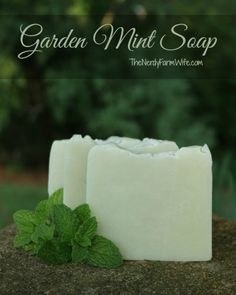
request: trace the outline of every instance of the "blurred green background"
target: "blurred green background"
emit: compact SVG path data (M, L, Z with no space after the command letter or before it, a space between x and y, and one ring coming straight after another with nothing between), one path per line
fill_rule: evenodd
M47 172L48 159L51 142L55 139L68 138L74 133L89 134L94 137L103 138L113 135L136 137L150 137L174 140L180 145L200 145L207 143L212 151L214 163L213 167L214 181L213 212L223 217L236 219L236 167L235 158L236 136L236 80L168 79L150 80L68 79L47 79L51 60L50 55L40 59L33 59L26 68L17 62L17 37L13 34L5 36L10 23L1 23L0 40L7 42L1 42L0 63L0 71L8 71L12 79L0 79L0 228L12 221L12 213L21 208L33 208L40 199L46 198ZM41 1L8 1L0 0L1 12L7 13L56 14L85 14L93 20L92 14L101 14L101 21L107 14L149 14L153 13L165 15L170 14L235 14L236 2L219 0L208 3L197 1L157 1L117 0L113 1L75 0L49 1L45 4ZM226 66L223 70L227 72L227 64L235 63L235 53L222 47L221 59L225 60ZM39 71L42 79L13 79L20 74L28 71ZM62 59L60 63L60 70L67 72L73 70L70 63ZM86 64L81 66L81 71L86 71ZM63 30L63 22L56 30ZM120 69L114 63L112 70ZM221 26L221 30L229 30ZM231 28L233 33L236 28Z

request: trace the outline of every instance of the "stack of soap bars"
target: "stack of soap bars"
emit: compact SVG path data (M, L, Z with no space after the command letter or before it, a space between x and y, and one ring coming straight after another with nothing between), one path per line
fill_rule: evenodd
M144 140L113 136L105 140L94 140L89 136L74 135L71 139L53 141L50 154L48 191L50 195L59 188L64 188L64 203L72 209L83 203L88 203L92 211L99 221L98 232L116 243L125 259L132 260L197 261L211 260L212 254L212 161L211 154L207 146L194 146L179 148L175 142L145 138Z

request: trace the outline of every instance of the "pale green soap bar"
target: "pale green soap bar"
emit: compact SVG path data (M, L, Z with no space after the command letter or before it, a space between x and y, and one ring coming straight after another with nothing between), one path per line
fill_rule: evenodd
M136 153L119 148L113 145L96 145L89 151L87 171L87 201L99 221L99 232L116 243L125 259L132 260L138 260L193 261L210 260L212 256L212 163L211 154L207 146L182 148L174 152L166 152L143 154Z

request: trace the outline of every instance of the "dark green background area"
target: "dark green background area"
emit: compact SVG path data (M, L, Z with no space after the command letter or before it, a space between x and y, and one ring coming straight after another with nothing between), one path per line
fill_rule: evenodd
M9 28L16 28L20 23L12 23L4 17L0 30L1 49L0 54L0 71L12 79L0 79L0 165L8 169L20 171L30 169L32 173L36 169L47 169L50 144L55 139L67 138L76 133L89 134L94 137L103 138L114 134L123 136L140 137L152 137L162 139L175 140L179 146L208 144L213 154L214 187L213 208L214 212L229 218L236 218L236 164L235 160L236 140L236 79L171 79L99 79L103 67L108 67L113 71L119 71L122 60L108 63L101 62L95 51L93 53L97 62L95 79L48 79L54 61L48 53L32 60L27 66L20 64L16 57L18 40L14 33L9 34ZM109 15L128 14L144 15L155 14L163 15L174 14L199 15L236 14L236 2L219 0L207 4L199 1L155 1L119 0L113 1L103 0L99 1L89 0L79 1L75 0L49 1L45 4L41 1L10 1L0 0L0 12L6 14L45 14L49 15L66 14L87 14L93 22L92 14L101 15L101 20ZM22 207L32 207L41 197L45 197L47 189L39 187L15 186L9 183L1 183L0 188L0 227L9 222L12 212ZM235 71L235 52L228 46L222 46L220 55L215 58L223 63L222 71ZM57 58L58 70L70 76L76 61ZM22 74L37 72L39 79L14 79ZM236 30L215 22L214 26L223 32L227 29L231 35ZM61 22L56 29L59 33L69 25ZM86 72L86 59L80 69ZM199 22L199 31L206 29ZM53 32L55 27L48 27ZM122 72L118 74L122 77Z

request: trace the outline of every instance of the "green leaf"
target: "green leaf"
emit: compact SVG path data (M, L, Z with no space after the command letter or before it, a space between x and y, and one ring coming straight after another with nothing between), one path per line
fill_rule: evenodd
M90 265L98 267L109 268L115 268L121 266L123 262L122 257L120 253L118 248L114 245L114 243L107 239L101 236L96 235L92 242L92 246L89 248L89 252L87 261Z
M49 206L57 205L62 204L63 204L63 189L61 189L63 188L59 189L52 194L49 198L48 200Z
M54 205L58 205L63 203L63 189L60 189L55 192L46 200L44 200L40 201L35 210L36 219L38 224L44 223L46 222L50 222L50 218L51 220L53 216L53 213Z
M38 257L39 257L44 261L49 264L63 264L68 262L71 261L71 247L57 239L53 239L55 240L47 241L45 242L38 252Z
M78 263L86 261L88 254L88 249L80 246L78 244L74 243L72 249L72 262L76 262Z
M14 247L19 248L17 247L22 247L30 243L31 241L31 234L26 232L20 232L15 236L14 241Z
M62 242L69 242L73 239L77 229L78 225L78 221L75 214L74 213L70 208L63 204L59 205L55 205L54 208L54 215L55 229Z
M54 234L55 226L54 224L49 226L44 224L39 224L41 225L36 226L34 231L31 236L31 240L36 243L39 243L41 239L42 240L47 241L52 239Z
M81 225L76 233L75 237L75 241L82 246L89 246L89 244L88 242L95 236L97 229L97 222L95 217L92 217L88 219Z
M88 248L87 247L92 245L91 239L90 238L85 236L85 237L78 238L77 236L77 240L76 242L82 247Z
M20 210L16 212L15 212L13 216L14 221L17 226L18 230L19 230L25 233L32 233L34 229L35 219L35 215L33 211L27 210Z
M35 212L36 220L37 224L45 223L50 217L51 213L49 210L48 204L48 200L44 200L40 201L36 207Z
M81 224L85 222L86 220L90 218L91 214L90 208L89 208L88 204L83 204L74 209L74 212L78 217Z

